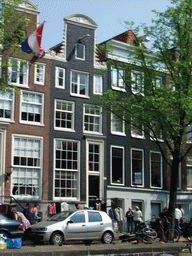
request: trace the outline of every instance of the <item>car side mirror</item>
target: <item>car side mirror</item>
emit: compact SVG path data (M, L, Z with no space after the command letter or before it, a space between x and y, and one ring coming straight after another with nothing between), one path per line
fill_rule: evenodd
M74 222L72 220L71 221L70 219L67 223L67 225Z

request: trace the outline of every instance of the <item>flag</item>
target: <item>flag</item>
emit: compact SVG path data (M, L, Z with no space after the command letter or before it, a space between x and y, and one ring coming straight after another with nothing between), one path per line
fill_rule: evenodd
M27 37L25 41L21 43L21 47L22 51L28 53L28 54L32 52L34 53L36 57L41 57L41 58L45 55L45 51L42 49L40 49L41 47L42 34L45 21L44 19L44 22L34 31Z

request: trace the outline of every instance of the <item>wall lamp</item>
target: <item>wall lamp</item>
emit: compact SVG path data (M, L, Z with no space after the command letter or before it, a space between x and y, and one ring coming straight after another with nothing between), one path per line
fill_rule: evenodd
M7 168L7 172L5 174L5 179L4 177L5 181L6 182L8 183L9 182L9 178L13 171L13 167L11 165Z
M86 35L80 38L79 41L80 43L84 43L87 42L90 37L90 34L86 34Z

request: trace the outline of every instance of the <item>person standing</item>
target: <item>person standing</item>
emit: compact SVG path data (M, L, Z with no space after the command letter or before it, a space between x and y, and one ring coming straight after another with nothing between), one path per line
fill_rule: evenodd
M141 211L137 205L135 208L135 211L133 213L133 218L135 226L135 234L137 232L139 224L142 220L143 216L143 215Z
M178 207L181 212L182 217L181 217L180 222L180 226L182 229L184 222L184 211L182 207L181 206L180 204Z
M23 213L25 217L29 220L30 207L30 203L26 203L26 205L23 210Z
M134 224L133 219L133 212L131 207L129 207L129 209L126 213L125 217L127 218L127 232L133 234L133 222Z
M36 224L41 218L42 217L38 216L38 212L39 206L40 205L34 204L34 207L31 208L30 211L29 217L31 225Z
M175 227L178 228L180 223L180 220L182 216L181 210L177 207L179 206L176 206L175 209Z

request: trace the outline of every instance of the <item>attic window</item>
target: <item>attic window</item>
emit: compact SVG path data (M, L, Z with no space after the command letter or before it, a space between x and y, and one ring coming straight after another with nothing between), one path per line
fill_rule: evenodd
M85 60L85 45L80 43L77 43L75 49L75 58L78 59Z

